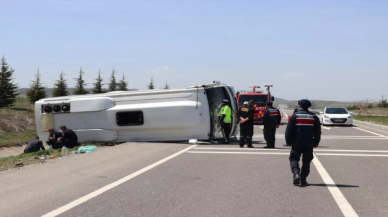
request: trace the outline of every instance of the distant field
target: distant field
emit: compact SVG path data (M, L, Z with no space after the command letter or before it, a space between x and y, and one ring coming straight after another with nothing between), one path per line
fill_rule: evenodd
M34 105L29 103L26 98L19 98L16 103L14 107L10 108L0 109L0 147L13 146L21 145L34 136L36 131L34 113Z

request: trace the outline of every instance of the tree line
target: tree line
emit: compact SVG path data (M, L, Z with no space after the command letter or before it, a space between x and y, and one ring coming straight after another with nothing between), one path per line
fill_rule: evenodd
M107 88L104 88L104 85L100 70L99 69L98 75L93 84L93 88L89 91L85 88L87 84L83 78L82 66L80 69L78 78L75 78L76 82L76 85L72 92L74 95L95 94L104 93L114 91L128 91L128 84L123 73L121 80L117 81L115 67L112 71L109 83L107 84ZM17 97L20 93L17 92L18 87L13 78L14 71L8 64L3 56L1 61L0 82L0 108L9 107L15 103ZM39 69L35 75L35 79L31 83L26 93L29 102L34 103L37 101L46 97L45 87L41 81L41 76ZM65 79L65 75L62 70L59 76L59 79L56 80L52 91L52 96L55 97L65 96L69 95L68 88L67 79ZM153 77L152 76L150 82L147 87L149 89L155 89ZM169 85L166 83L163 89L169 89Z

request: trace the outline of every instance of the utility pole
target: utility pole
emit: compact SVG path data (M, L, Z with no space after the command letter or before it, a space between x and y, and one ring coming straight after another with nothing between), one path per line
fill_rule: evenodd
M265 85L266 89L267 87L268 97L268 101L271 101L272 96L270 92L270 87L273 87L273 85Z

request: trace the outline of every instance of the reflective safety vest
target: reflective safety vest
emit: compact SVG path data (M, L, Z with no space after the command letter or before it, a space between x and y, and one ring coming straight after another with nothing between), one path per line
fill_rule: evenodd
M226 106L221 107L219 114L219 116L225 115L225 117L223 121L225 123L231 123L231 109L228 105L224 105Z

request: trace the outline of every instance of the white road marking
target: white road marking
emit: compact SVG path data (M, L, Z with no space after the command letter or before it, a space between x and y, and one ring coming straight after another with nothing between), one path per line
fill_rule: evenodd
M289 155L289 153L279 152L226 152L208 151L189 151L185 153L198 154L235 154L252 155Z
M335 139L368 139L384 140L388 139L388 137L378 136L343 136L329 135L327 136L322 136L321 138L322 140ZM275 137L275 138L280 139L285 139L285 135L283 134L277 134ZM252 136L254 138L264 138L264 135L257 134Z
M229 148L209 147L196 147L192 149L195 150L233 150L252 151L290 151L290 149L289 148L277 149L271 149L247 148L241 149L243 148ZM316 148L315 147L314 152L350 152L369 153L388 153L388 151L382 150L355 150L329 149L320 149L318 145L318 148Z
M321 177L328 188L334 199L345 217L358 217L358 215L337 186L332 179L321 163L315 155L313 161L313 163L317 169Z
M357 127L353 128L356 129L366 132L373 134L378 136L383 137L388 139L388 137L380 134L376 133L363 129Z
M189 147L169 156L148 166L129 175L116 181L101 188L91 193L73 201L57 209L42 216L43 217L53 217L61 214L87 201L113 188L130 180L155 167L164 163L169 160L170 160L179 155L197 146L198 145L193 145Z
M289 155L289 153L285 152L248 152L240 151L242 152L223 151L189 151L185 153L192 154L223 154L250 155ZM317 153L314 155L325 156L347 156L366 157L388 157L388 155L367 154L349 154L343 153L339 154L333 153Z
M373 154L375 155L371 154L343 154L327 153L320 153L316 155L336 156L352 156L367 157L388 157L388 155L379 155Z
M322 126L323 129L330 130L332 128L328 127Z

